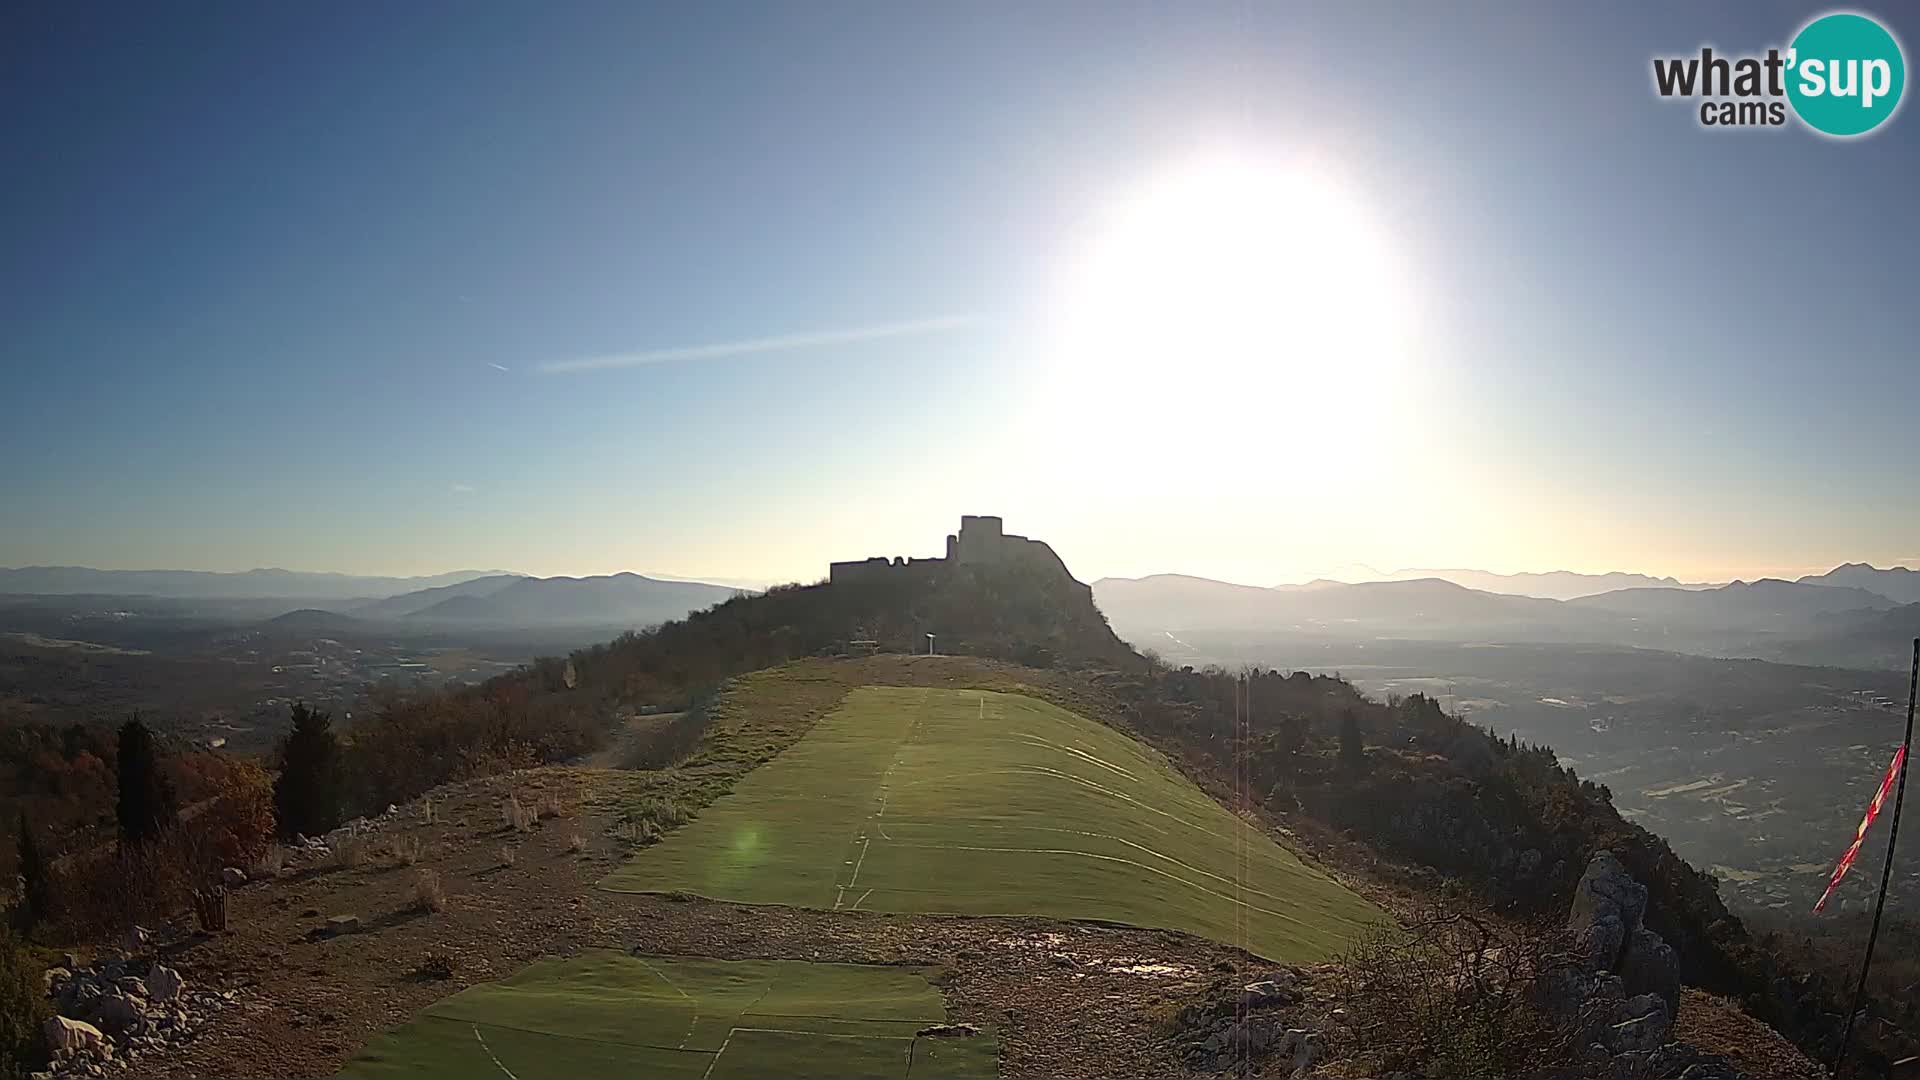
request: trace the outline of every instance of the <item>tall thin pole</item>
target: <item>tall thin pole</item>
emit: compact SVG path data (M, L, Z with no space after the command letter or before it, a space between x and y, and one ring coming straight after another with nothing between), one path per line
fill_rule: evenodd
M1895 848L1901 816L1914 727L1916 694L1920 692L1920 638L1915 638L1914 644L1906 722L1893 818L1888 829L1889 836L1881 883L1859 979L1843 1028L1842 1037L1836 1056L1834 1075L1839 1077L1850 1046L1851 1029L1865 992L1871 963L1894 865Z

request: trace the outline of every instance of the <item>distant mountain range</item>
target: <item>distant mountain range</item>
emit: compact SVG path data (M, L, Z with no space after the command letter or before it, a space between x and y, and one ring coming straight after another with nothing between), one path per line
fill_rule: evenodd
M98 595L233 599L252 598L337 599L378 598L429 588L455 585L475 579L503 575L503 571L466 570L419 577L390 577L264 569L230 573L180 570L105 570L72 566L38 567L0 568L0 594L41 595Z
M1716 588L1689 591L1676 588L1630 588L1569 601L1574 606L1648 618L1730 625L1775 619L1803 618L1852 611L1888 609L1899 605L1887 596L1861 588L1766 579L1750 583L1738 581Z
M482 598L499 591L523 579L520 575L497 574L445 585L414 590L391 596L348 609L356 617L373 620L399 619L410 616L446 601L467 596Z
M1800 583L1860 588L1877 593L1901 604L1920 603L1920 571L1902 567L1878 569L1864 563L1853 563L1842 565L1824 574L1799 578Z
M117 606L138 606L137 598L154 598L146 603L193 604L195 612L229 618L273 616L260 628L277 632L367 629L382 624L403 623L421 628L643 627L675 619L723 601L743 591L733 586L653 578L631 573L578 578L540 578L509 572L462 571L410 578L295 572L275 569L230 573L164 570L102 570L80 567L0 568L0 594L31 603L69 604L85 598L108 599Z
M1505 574L1469 569L1406 569L1389 573L1349 571L1339 577L1355 582L1439 579L1484 592L1549 599L1566 600L1622 589L1642 587L1662 587L1695 590L1713 588L1710 584L1684 583L1670 577L1657 578L1640 574L1615 572L1592 574L1563 571Z
M529 627L569 625L646 626L684 617L690 612L718 604L743 591L732 587L695 582L667 581L630 573L582 578L559 577L545 578L497 576L392 597L352 612L362 618L399 618L412 622Z
M1096 602L1122 637L1139 642L1185 631L1225 631L1241 634L1287 634L1317 638L1577 642L1633 645L1721 655L1843 655L1818 643L1853 638L1881 627L1920 622L1920 614L1900 618L1897 600L1862 587L1769 579L1710 587L1632 587L1566 600L1507 595L1434 578L1347 584L1329 580L1267 589L1179 575L1159 575L1136 579L1103 578L1092 585ZM1854 646L1844 655L1879 656Z
M1158 575L1137 579L1103 578L1092 585L1096 602L1124 637L1132 629L1326 629L1356 631L1376 625L1399 627L1398 636L1413 637L1439 630L1466 630L1477 633L1494 626L1515 627L1566 621L1567 615L1559 601L1492 593L1437 579L1348 584L1329 581L1265 588L1179 575Z

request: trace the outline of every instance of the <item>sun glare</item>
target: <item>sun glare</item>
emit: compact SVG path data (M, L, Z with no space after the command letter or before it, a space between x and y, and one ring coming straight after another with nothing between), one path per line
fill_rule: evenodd
M1051 360L1059 392L1102 423L1220 441L1271 411L1278 398L1312 409L1288 408L1288 425L1297 436L1317 435L1314 426L1349 410L1380 412L1404 369L1410 300L1396 253L1375 216L1347 186L1313 166L1234 155L1217 155L1181 164L1123 192L1096 212L1089 241L1065 285ZM1266 446L1277 436L1267 424L1255 424Z

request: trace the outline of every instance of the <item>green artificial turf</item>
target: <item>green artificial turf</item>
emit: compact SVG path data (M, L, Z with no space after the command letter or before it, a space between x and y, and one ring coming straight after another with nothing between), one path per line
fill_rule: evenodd
M374 1040L339 1075L346 1078L425 1077L537 1079L616 1075L655 1078L906 1078L921 1080L983 1080L997 1075L998 1046L990 1030L968 1038L920 1037L917 1031L946 1019L941 997L919 974L900 968L780 961L727 961L698 958L639 957L596 951L574 959L541 961L504 981L470 988L426 1009L407 1024Z
M1343 950L1386 917L1373 905L1305 864L1181 777L1158 753L1110 728L1032 698L983 691L869 687L851 692L843 705L775 759L748 774L691 822L635 856L602 883L615 892L685 892L730 901L840 909L1058 917L1180 929L1289 962L1321 961Z

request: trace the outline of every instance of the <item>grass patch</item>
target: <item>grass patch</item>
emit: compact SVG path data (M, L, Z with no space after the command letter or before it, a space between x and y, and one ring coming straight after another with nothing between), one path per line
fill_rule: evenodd
M770 763L744 776L727 775L733 794L623 866L602 884L618 892L685 892L737 902L847 909L1088 919L1188 931L1283 961L1320 961L1346 950L1386 917L1371 904L1300 861L1255 827L1232 815L1174 770L1163 756L1117 731L1032 697L976 690L869 687L857 690ZM732 768L773 756L762 737L727 748ZM723 699L723 709L753 701L753 694Z
M984 1080L997 1074L998 1046L991 1029L968 1038L922 1037L917 1033L946 1019L940 995L919 974L899 968L784 961L724 961L699 958L636 957L614 952L592 952L573 959L541 961L502 982L476 986L431 1006L401 1028L377 1038L341 1072L341 1077L473 1077L509 1073L523 1080L580 1076L837 1078L851 1076Z

